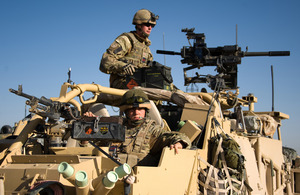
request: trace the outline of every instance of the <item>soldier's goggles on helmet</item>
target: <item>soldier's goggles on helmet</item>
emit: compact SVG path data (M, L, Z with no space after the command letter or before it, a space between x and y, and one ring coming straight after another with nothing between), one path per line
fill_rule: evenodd
M151 20L154 21L158 20L159 18L159 16L154 14L154 13L151 12Z
M155 26L155 24L147 23L142 24L148 27L152 26L150 27L154 28Z
M145 98L140 96L133 96L135 97L128 98L126 101L127 104L140 103L148 102L150 101Z

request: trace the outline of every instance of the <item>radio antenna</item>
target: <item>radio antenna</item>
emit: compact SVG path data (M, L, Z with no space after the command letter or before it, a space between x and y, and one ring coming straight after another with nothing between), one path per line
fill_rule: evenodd
M272 111L274 111L274 84L273 71L273 65L271 65L271 72L272 86Z
M165 50L165 41L164 37L165 33L163 31L163 50ZM166 65L166 55L164 55L164 65Z
M238 25L236 23L236 45L238 45Z

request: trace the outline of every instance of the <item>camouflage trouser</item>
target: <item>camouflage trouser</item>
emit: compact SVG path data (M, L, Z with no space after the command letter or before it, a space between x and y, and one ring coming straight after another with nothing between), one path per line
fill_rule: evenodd
M137 166L135 165L142 166L157 166L160 158L160 154L156 155L149 155L151 154L146 155L141 153L133 153L129 154L123 153L119 153L118 156L119 159L122 164L126 163L130 165L132 167Z
M126 79L125 77L121 77L117 75L113 74L110 77L110 87L120 89L128 89L126 85Z
M126 163L131 167L135 166L138 162L138 157L137 155L129 154L121 153L123 154L118 154L118 157L120 161L122 164Z

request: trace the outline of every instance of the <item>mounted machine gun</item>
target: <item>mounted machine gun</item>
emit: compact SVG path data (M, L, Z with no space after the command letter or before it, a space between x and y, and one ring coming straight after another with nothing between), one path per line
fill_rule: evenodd
M191 65L183 69L184 73L185 86L186 86L192 83L210 83L210 87L214 90L216 81L221 79L222 84L221 88L226 89L237 89L237 73L238 69L237 65L241 63L241 57L260 56L289 56L291 51L277 51L259 52L255 52L241 51L241 48L237 45L229 45L212 48L207 47L205 41L205 37L204 33L194 33L194 28L190 29L186 28L181 31L185 32L188 40L191 46L184 46L181 50L181 52L168 51L162 50L157 50L157 54L179 55L183 58L181 61L182 64L186 64ZM215 76L209 75L199 75L197 72L195 77L188 77L186 72L193 69L198 68L204 67L207 66L216 66L216 70L219 74ZM194 40L193 45L190 42L190 40Z
M31 112L38 114L44 117L48 117L50 121L51 120L56 121L60 119L60 117L64 118L68 120L74 119L80 115L79 111L73 107L72 106L71 108L69 103L64 103L53 101L43 96L40 98L24 93L23 93L22 89L22 85L19 85L18 90L15 90L11 88L9 90L10 92L28 99L26 102L27 105L31 106L30 111Z

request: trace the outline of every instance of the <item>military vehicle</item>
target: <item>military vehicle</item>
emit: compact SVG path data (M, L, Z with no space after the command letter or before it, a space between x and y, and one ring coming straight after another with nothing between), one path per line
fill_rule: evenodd
M26 104L30 106L30 114L16 124L11 134L0 141L0 194L134 194L272 194L300 194L300 174L299 159L292 149L282 148L281 129L281 121L290 117L286 114L276 111L255 112L253 108L258 99L251 93L240 98L237 82L237 69L242 57L253 56L289 56L289 51L269 52L244 52L236 45L208 48L205 43L205 35L193 33L194 29L183 29L189 41L194 40L193 45L182 48L181 52L162 51L158 49L157 53L181 55L183 64L189 64L184 70L186 86L193 83L208 83L213 92L196 92L186 93L177 89L169 90L171 85L170 76L166 83L165 75L155 74L151 70L149 75L157 75L156 81L164 77L158 87L137 86L146 92L152 101L151 117L165 129L186 133L192 142L192 148L182 149L178 155L167 147L163 148L158 166L139 166L131 167L127 164L121 164L113 152L109 150L110 144L124 141L124 129L121 116L110 116L106 108L109 104L116 107L125 90L115 89L95 84L74 84L70 78L61 87L59 97L40 98L24 93L21 86L16 90L10 88L11 92L28 99ZM198 75L188 78L187 71L196 68L201 68L206 66L216 66L217 75ZM135 182L128 187L124 187L124 179L129 175L135 176ZM94 112L98 117L88 120L81 114L87 110ZM83 96L90 91L94 96L87 99ZM136 77L130 77L130 83L139 76L143 73L137 73Z

